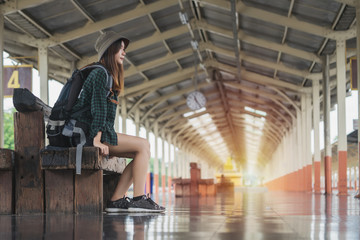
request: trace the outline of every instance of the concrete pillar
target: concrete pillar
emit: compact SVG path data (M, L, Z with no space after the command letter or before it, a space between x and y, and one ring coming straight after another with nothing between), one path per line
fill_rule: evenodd
M360 124L360 96L359 92L360 86L360 21L356 21L357 41L357 48L356 46L357 52L357 76L358 96L358 125L360 125L359 122ZM360 177L360 131L358 131L358 152L359 170L358 174ZM356 19L360 19L360 1L356 1ZM360 193L354 197L359 198L360 198Z
M305 134L306 154L306 160L305 158L306 164L306 174L307 172L306 181L306 191L311 192L312 190L312 163L311 142L311 137L312 123L311 125L312 117L312 113L311 96L310 94L306 94L305 98L306 116L306 121L305 126L306 129Z
M320 132L319 128L320 118L320 108L319 87L319 80L313 80L312 92L313 98L313 118L314 140L314 189L315 193L320 193L321 191L320 183L321 169L321 161L320 140Z
M48 95L48 50L47 46L42 46L38 48L38 53L39 57L38 60L39 64L40 84L40 98L44 103L49 104Z
M151 172L150 165L148 168L146 182L146 194L151 193ZM148 120L145 120L146 139L150 142L150 133L149 135L150 131L149 126L150 125Z
M114 124L114 128L116 132L120 133L121 131L120 132L119 117L120 117L119 110L120 112L119 106L117 106L115 119Z
M127 130L126 132L126 126L127 114L126 99L127 98L123 97L121 99L121 109L122 125L122 133L125 134L126 134Z
M336 63L337 71L337 97L338 111L337 115L338 119L338 176L339 181L338 185L339 195L347 195L347 146L346 123L346 69L346 44L345 40L337 40L336 49L337 65Z
M139 138L140 126L140 110L141 109L137 108L135 110L135 122L136 132L136 136L138 136Z
M3 107L4 101L3 103L4 95L3 88L2 84L4 80L3 79L4 70L3 67L4 63L3 62L4 40L4 17L2 13L0 13L0 59L0 85L1 83L0 90L0 126L5 126L4 125L4 111ZM2 127L0 129L0 148L3 148L4 146L4 128Z
M158 194L159 190L159 171L158 154L158 138L159 134L158 127L158 122L155 122L154 125L155 144L155 153L154 164L154 168L153 181L155 189L155 193Z
M307 134L306 123L306 98L305 94L302 94L301 99L301 139L302 147L301 149L302 153L301 157L302 169L302 174L301 181L302 191L307 191L307 165L306 159L307 157L307 149L306 138Z
M172 163L171 159L172 159L171 153L171 149L170 136L168 138L168 168L167 166L168 172L168 180L167 178L168 185L167 183L168 187L168 192L171 192L172 180L172 175L173 177L172 170Z
M177 143L173 142L173 163L172 165L173 169L172 174L173 172L173 178L178 178L178 174L177 172L178 166L177 168L178 159L178 155L176 149L176 144Z
M162 192L165 193L166 183L166 178L165 161L165 136L164 131L163 129L161 138L162 142L162 150L161 167L161 177L162 181L161 182L162 188Z
M323 64L323 104L324 110L323 108L324 118L324 153L325 157L324 161L325 167L325 194L332 194L332 167L331 153L330 130L330 88L329 84L330 80L329 75L329 57L330 56L326 55Z
M302 153L303 155L302 146L302 136L301 117L301 111L299 110L297 110L297 116L296 120L297 130L296 136L297 134L297 168L296 187L296 191L302 191L302 184L301 180L302 176Z

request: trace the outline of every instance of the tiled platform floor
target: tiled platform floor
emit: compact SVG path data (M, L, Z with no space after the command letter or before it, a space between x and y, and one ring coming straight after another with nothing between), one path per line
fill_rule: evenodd
M292 240L299 239L360 239L360 200L353 198L355 192L349 192L349 196L345 197L336 196L336 192L330 196L309 193L269 192L261 188L254 189L237 189L234 194L203 198L176 198L172 195L161 196L155 199L167 207L167 211L163 214L128 214L110 215L106 214L100 215L44 215L10 216L0 215L0 239L99 239L227 239L231 240L238 239L288 239Z

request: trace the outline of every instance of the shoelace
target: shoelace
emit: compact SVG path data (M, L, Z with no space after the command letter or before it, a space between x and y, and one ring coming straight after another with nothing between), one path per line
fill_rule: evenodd
M157 207L159 207L159 205L153 201L150 197L150 196L149 192L146 196L146 200L152 204L153 205Z

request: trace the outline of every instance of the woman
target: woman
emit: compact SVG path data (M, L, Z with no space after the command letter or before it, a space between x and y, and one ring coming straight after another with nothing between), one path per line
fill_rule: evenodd
M95 48L98 53L98 57L99 61L108 71L109 76L112 76L113 81L112 94L110 96L106 96L108 92L106 89L107 79L105 71L100 68L94 68L85 81L79 98L73 110L81 109L90 104L92 110L83 113L76 120L87 124L90 128L87 138L87 145L92 145L99 148L102 155L121 156L121 154L131 152L134 156L133 160L126 166L120 178L114 193L105 210L108 212L121 212L125 211L138 212L161 212L166 209L157 204L144 194L144 190L147 172L150 156L150 146L147 140L137 137L114 132L114 123L116 112L118 94L124 90L124 79L123 62L126 54L125 50L129 43L128 39L112 31L100 35L95 44ZM124 196L132 183L134 192L132 199Z

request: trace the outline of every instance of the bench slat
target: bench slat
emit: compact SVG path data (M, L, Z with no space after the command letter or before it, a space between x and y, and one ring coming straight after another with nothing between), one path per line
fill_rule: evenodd
M14 166L14 160L15 154L14 156L14 151L9 149L0 149L0 170L12 170Z
M84 147L83 151L82 162L82 169L91 170L104 170L108 172L122 173L126 166L126 159L122 158L114 157L107 159L104 157L99 155L99 150L95 147ZM76 148L69 148L61 150L51 150L45 149L41 150L41 164L42 169L47 170L66 170L70 169L72 170L76 168ZM132 156L129 154L123 154L123 158L124 157Z

